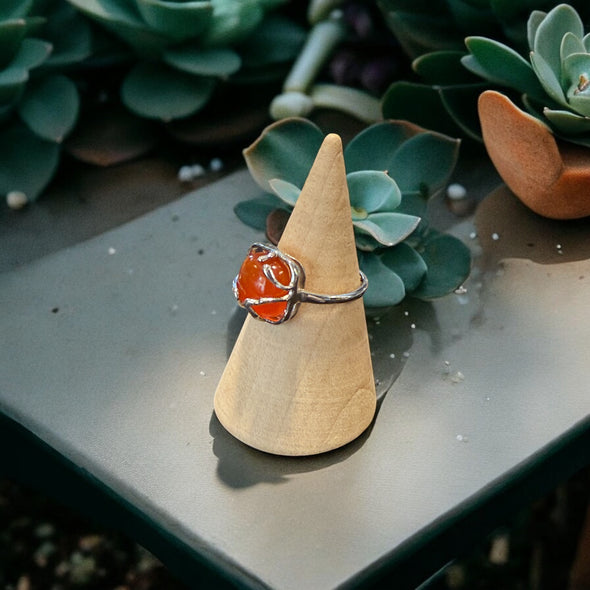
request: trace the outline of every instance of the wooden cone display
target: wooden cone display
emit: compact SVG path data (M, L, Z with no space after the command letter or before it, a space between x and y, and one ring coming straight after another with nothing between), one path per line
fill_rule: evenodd
M215 393L214 406L216 414L222 425L239 440L259 450L282 455L311 455L335 449L355 439L369 426L375 413L376 397L363 301L359 299L345 303L329 304L302 303L294 317L280 325L271 325L248 315ZM306 271L306 291L327 294L338 294L354 291L360 282L341 140L338 135L330 134L324 140L278 246L281 251L299 260Z

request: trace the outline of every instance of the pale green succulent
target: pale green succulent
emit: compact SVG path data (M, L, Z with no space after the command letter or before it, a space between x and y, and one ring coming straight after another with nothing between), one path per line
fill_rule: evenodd
M90 34L86 24L72 8L60 0L50 0L35 3L31 0L12 0L3 2L0 8L0 194L23 193L28 201L34 200L49 182L58 167L61 143L74 127L78 116L79 98L77 89L73 81L63 73L64 69L84 59L90 53Z
M344 151L352 218L360 265L370 280L364 303L373 309L397 304L407 295L427 299L444 295L460 286L470 272L470 251L457 239L434 230L426 223L426 206L428 199L444 187L457 160L459 142L446 136L421 129L404 122L385 121L370 126L350 141ZM240 203L235 210L240 220L259 229L265 229L267 216L277 209L289 212L295 204L325 134L307 119L288 118L267 127L258 139L244 151L246 162L254 179L267 194L259 198Z
M383 116L393 118L404 118L431 129L455 135L459 134L478 140L482 139L477 112L477 99L483 90L498 87L495 80L484 81L461 65L461 60L466 55L464 37L482 36L508 45L525 58L528 51L527 19L532 10L548 11L559 3L554 0L378 0L386 21L412 60L412 67L420 77L420 81L403 80L392 84L383 97ZM583 19L590 17L590 5L582 0L572 0L571 4L577 8Z
M560 4L547 13L533 10L528 21L529 61L509 47L491 39L480 37L467 37L466 42L470 55L463 57L462 62L470 71L495 83L515 90L521 95L525 107L561 136L575 143L590 146L590 34L585 35L583 22L574 8L566 4Z
M211 99L219 81L226 79L247 67L267 67L292 59L302 42L304 33L290 21L268 13L286 1L280 0L66 0L72 5L126 43L138 59L124 79L121 89L122 100L129 109L140 116L167 121L192 115L202 109Z

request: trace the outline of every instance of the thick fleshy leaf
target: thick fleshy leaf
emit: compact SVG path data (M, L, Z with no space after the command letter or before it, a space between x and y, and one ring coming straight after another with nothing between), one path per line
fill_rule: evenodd
M405 290L403 281L396 273L383 264L378 255L371 253L362 253L359 260L360 268L367 276L369 283L368 288L363 298L365 307L370 308L377 308L393 306L401 302L405 296Z
M430 132L426 132L417 135L406 141L403 145L395 154L390 166L389 173L396 181L401 191L420 192L429 197L435 194L445 185L456 164L458 156L460 141L443 135Z
M481 128L477 106L479 94L490 87L485 83L475 83L477 84L447 86L439 89L441 101L446 110L446 112L450 114L460 130L467 137L479 142L483 141L482 140Z
M384 172L369 170L364 170L347 174L347 181L349 192L351 206L353 211L364 212L361 217L366 217L369 213L384 212L391 212L397 208L401 202L401 193L397 185L393 179Z
M135 113L149 118L167 121L188 116L196 112L205 106L213 93L215 82L214 78L195 76L175 70L162 64L147 62L141 62L132 69L126 77L121 88L121 94L124 104Z
M533 68L541 84L549 96L559 104L567 107L567 104L564 93L561 87L560 82L556 74L542 57L541 55L535 52L531 52L530 57Z
M548 109L544 109L543 114L549 121L553 127L566 136L572 135L572 136L590 133L590 118L579 115L570 111Z
M566 33L570 32L581 39L584 35L584 26L577 12L570 5L564 4L560 4L548 12L546 16L536 29L533 48L534 53L542 57L544 61L555 76L559 80L561 76L561 59L560 52L561 42Z
M537 10L533 10L530 14L527 23L527 34L528 48L532 51L534 47L535 38L536 34L538 28L545 18L547 13L543 11ZM510 1L514 4L513 0Z
M344 153L346 168L349 173L364 170L373 170L388 172L392 160L395 154L406 140L412 136L412 128L397 122L386 121L372 125L355 136L346 147Z
M11 191L21 191L25 193L30 201L34 201L45 188L55 173L58 167L60 150L59 145L53 142L44 141L35 135L24 126L14 125L0 132L0 194L5 194Z
M301 192L301 189L292 183L279 179L271 179L269 182L271 188L275 195L290 206L294 206Z
M163 61L173 68L192 74L206 76L226 77L236 72L241 67L241 58L235 51L226 48L220 49L200 49L193 46L187 46L165 50L162 55Z
M272 14L266 17L247 40L239 49L245 67L257 68L274 64L287 62L294 59L298 54L305 41L306 29L289 19Z
M115 0L66 0L81 12L99 23L120 38L134 49L139 55L153 57L159 55L165 46L169 44L169 38L162 34L155 31L144 22L132 3Z
M212 1L194 1L176 2L168 0L135 0L138 10L145 21L156 30L175 41L181 41L199 36L211 22L213 11Z
M426 82L430 84L439 84L443 85L471 83L475 80L474 76L469 72L465 68L461 62L461 58L466 55L464 51L452 51L438 51L426 54L416 59L412 62L412 67L417 74Z
M203 46L208 47L219 47L232 45L244 41L257 27L261 22L264 16L264 11L261 5L255 2L218 1L213 3L214 11L210 22L200 39Z
M415 249L403 242L391 248L386 249L381 256L382 262L399 276L404 283L406 292L410 293L415 290L423 279L427 271L427 267L425 262Z
M237 204L234 208L234 212L241 221L247 225L261 231L266 230L266 223L268 215L274 210L285 206L278 198L273 195L268 194L257 198L244 201Z
M575 111L585 116L590 115L588 100L590 97L590 54L586 53L575 53L568 56L564 61L563 68L564 80L567 89L566 94L568 102Z
M27 15L34 5L34 0L4 0L0 4L0 20L4 20L22 18Z
M422 299L431 299L443 296L458 288L470 274L471 258L469 249L458 239L452 236L443 234L436 234L425 243L420 253L428 269L419 286L412 292L413 296Z
M460 133L460 128L446 109L442 101L438 89L429 85L405 81L399 81L393 83L385 92L382 101L382 112L384 118L410 121L427 129L434 130L451 136Z
M18 111L21 118L34 133L44 139L60 143L72 129L77 119L79 108L79 97L75 84L64 75L56 75L47 77L29 84L18 106Z
M42 31L43 38L51 43L53 49L47 61L47 65L54 67L62 67L78 63L87 58L92 53L92 34L89 21L83 15L65 2L53 11Z
M566 33L562 40L560 50L560 55L562 66L567 57L573 54L586 53L586 49L582 40L578 37L571 33Z
M583 44L586 52L590 52L590 33L589 33L585 35L583 39Z
M409 215L397 213L382 213L374 213L365 219L359 220L353 220L353 224L356 229L368 234L384 246L392 246L402 241L414 231L420 222L420 218Z
M463 65L472 72L496 84L515 89L519 92L538 96L542 91L536 76L529 63L515 51L509 47L495 40L473 36L466 38L465 43L471 54L462 59Z
M35 39L24 39L19 48L14 58L8 66L0 71L0 106L12 105L21 95L29 78L29 70L38 66L46 60L51 50L51 45L42 41Z
M26 22L22 19L16 19L12 20L0 21L0 69L11 61L27 32Z
M324 138L322 131L313 123L305 119L293 118L277 122L267 127L257 139L242 152L250 173L255 181L267 192L273 192L268 181L278 178L298 186L303 186L318 151Z

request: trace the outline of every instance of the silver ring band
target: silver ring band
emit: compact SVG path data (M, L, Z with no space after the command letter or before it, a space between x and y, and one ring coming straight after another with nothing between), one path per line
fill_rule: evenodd
M254 317L272 324L281 324L294 316L300 303L304 302L322 304L346 303L360 298L368 288L368 279L363 272L359 270L360 284L355 290L341 294L321 294L304 290L305 272L300 262L277 248L266 244L253 243L238 274L233 281L233 292L239 305L244 308ZM254 283L255 293L248 293L249 289L248 280Z

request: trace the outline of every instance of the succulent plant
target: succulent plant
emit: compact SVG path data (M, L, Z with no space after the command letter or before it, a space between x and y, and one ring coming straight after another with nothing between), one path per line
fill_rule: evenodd
M86 25L75 11L60 0L50 0L36 4L29 0L13 0L3 3L0 9L0 194L20 194L20 198L11 197L8 203L23 203L36 199L51 179L58 166L61 143L75 125L79 107L79 98L75 83L63 73L64 69L84 59L90 51L90 34Z
M136 58L121 86L121 98L129 109L140 116L165 121L186 117L200 111L212 97L218 82L246 69L266 68L272 70L272 66L292 59L302 41L303 31L292 22L269 13L286 0L204 0L200 1L162 0L66 0L71 4L126 43Z
M351 206L351 213L360 265L369 278L369 287L365 297L366 307L377 308L395 305L407 295L425 299L442 296L455 289L466 279L470 269L470 250L459 240L429 227L426 221L427 200L442 189L454 167L458 155L459 141L415 126L406 122L386 121L369 126L350 141L344 151ZM243 223L264 230L268 219L276 210L283 210L287 216L294 205L324 137L323 132L312 122L299 118L289 118L270 125L253 144L244 150L244 156L252 177L266 193L263 197L239 203L234 210Z
M383 97L383 116L391 118L404 118L426 127L455 135L460 134L476 140L482 139L477 113L477 98L483 90L497 87L494 79L486 82L462 66L461 60L466 55L464 38L468 36L483 36L512 46L516 52L524 56L528 52L527 18L532 10L549 10L559 3L552 0L426 0L417 2L413 0L378 0L386 21L413 61L412 66L420 78L420 82L403 80L392 84ZM590 5L580 0L571 0L585 20L590 15Z
M558 135L574 143L590 146L590 35L584 35L584 25L579 15L571 5L560 4L547 13L535 10L531 14L528 21L528 29L530 52L530 61L525 60L516 51L501 43L484 37L467 37L466 42L470 55L462 57L462 63L467 69L499 85L513 89L522 95L523 102L528 111L542 120Z

